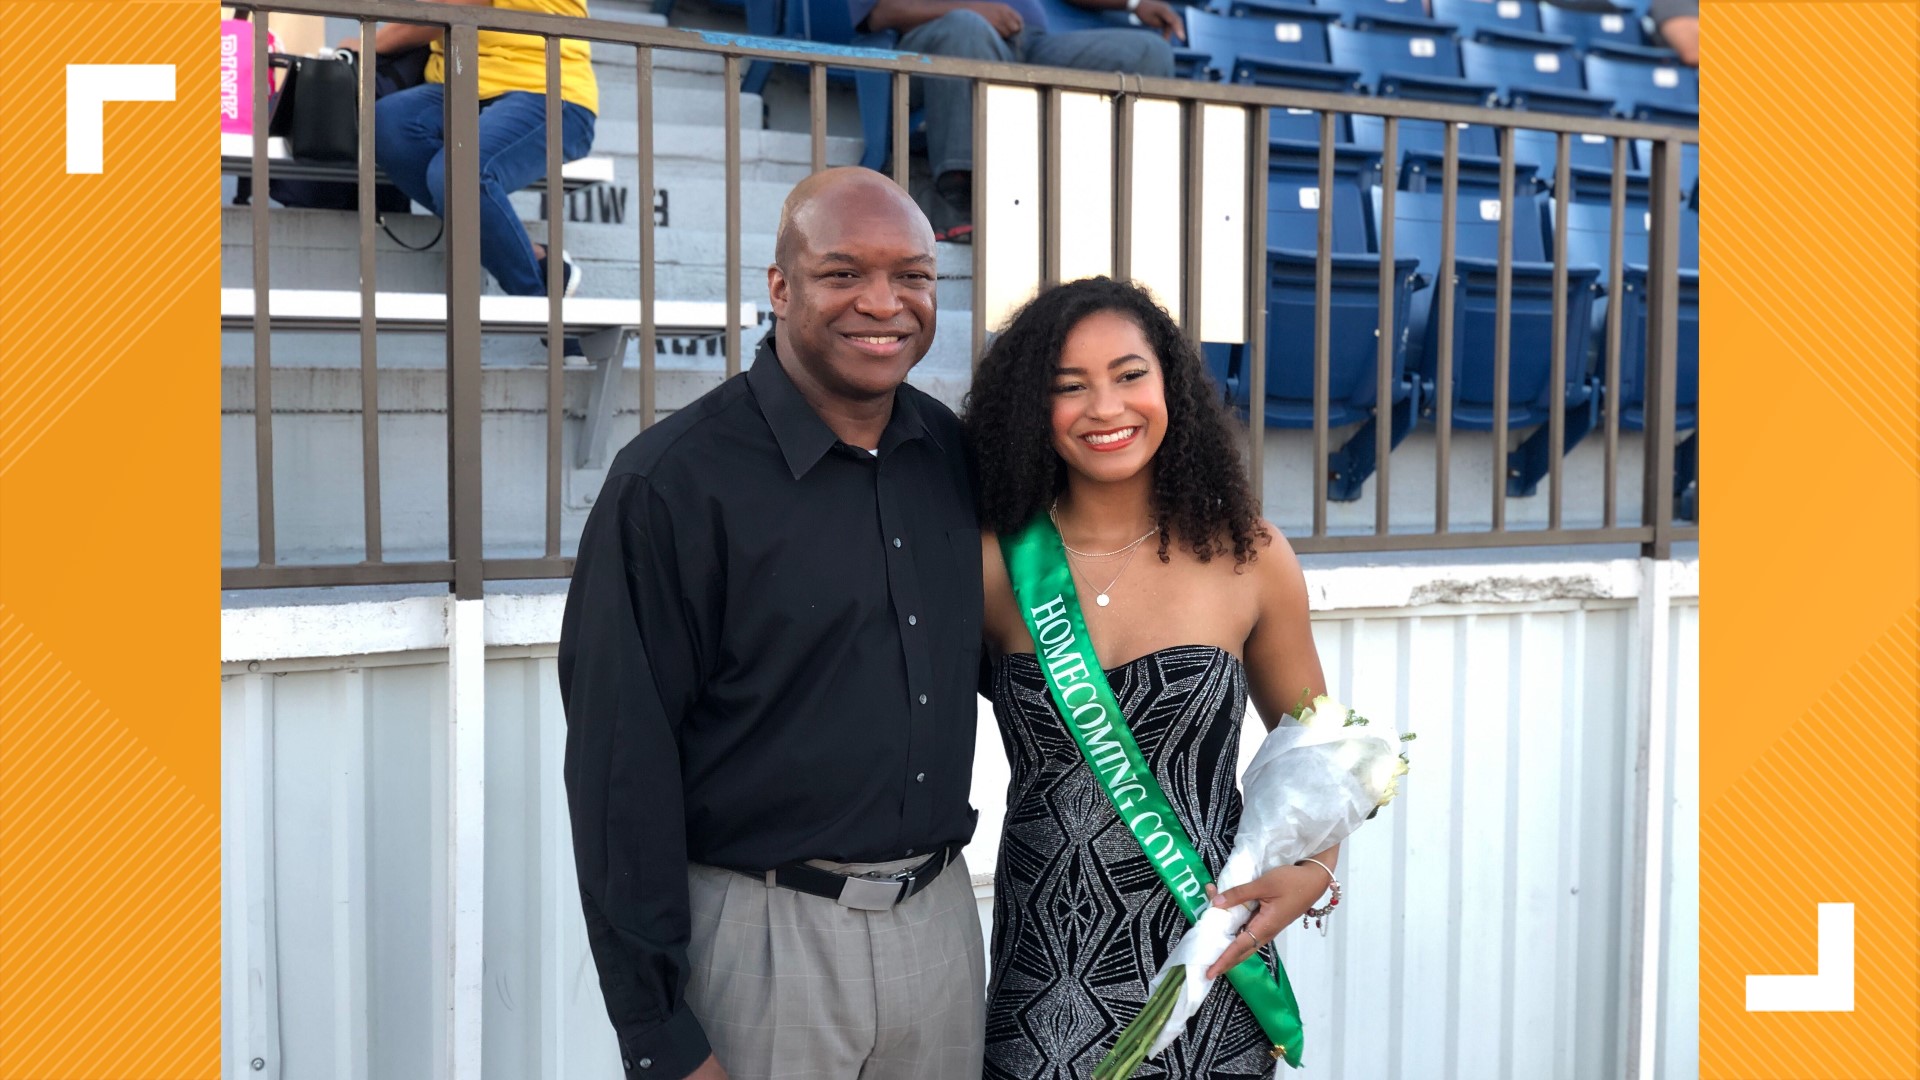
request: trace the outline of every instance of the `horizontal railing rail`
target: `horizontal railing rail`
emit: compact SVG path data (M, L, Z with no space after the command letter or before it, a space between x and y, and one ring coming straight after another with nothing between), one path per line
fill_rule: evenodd
M1314 308L1311 526L1289 537L1299 552L1375 551L1604 543L1633 544L1657 558L1698 531L1673 513L1682 154L1698 131L1650 122L1008 64L406 0L280 0L247 9L359 20L366 41L380 21L439 26L447 64L445 237L448 536L444 557L390 561L383 546L378 353L375 321L356 316L339 327L359 331L364 551L359 563L283 563L275 509L269 200L252 199L253 415L257 562L223 569L225 588L444 583L463 599L481 595L486 580L568 576L562 508L566 306L557 274L547 290L545 542L539 555L491 556L484 550L478 138L478 34L484 30L534 34L546 41L548 98L560 99L562 39L633 49L638 189L651 199L656 171L654 58L660 50L721 56L725 122L725 374L740 372L744 342L731 314L742 310L741 63L758 59L807 67L812 169L826 166L828 69L888 72L892 94L892 176L906 184L910 78L962 78L974 84L974 224L971 356L979 357L997 320L1041 285L1090 272L1158 280L1158 292L1197 341L1228 343L1239 352L1249 469L1256 493L1266 490L1269 116L1277 108L1318 114L1318 205ZM1596 136L1611 140L1609 283L1621 283L1630 142L1648 144L1644 447L1639 520L1622 520L1617 495L1622 416L1621 302L1609 302L1598 384L1604 463L1600 523L1565 523L1566 377L1588 358L1567 355L1567 212L1553 219L1551 406L1546 423L1548 506L1545 528L1508 525L1514 239L1516 198L1515 130L1544 131L1557 140L1553 192L1569 192L1571 139ZM1377 235L1379 313L1372 449L1373 529L1334 528L1329 516L1335 124L1340 115L1383 118ZM1403 124L1444 122L1441 243L1435 298L1433 525L1429 531L1395 529L1391 508L1396 325L1395 165ZM1456 529L1451 521L1456 250L1461 125L1485 125L1501 132L1496 205L1499 253L1495 278L1489 528ZM657 416L655 215L636 214L637 268L638 412L643 429ZM360 313L376 310L373 66L361 65L358 156ZM268 116L268 65L264 19L255 18L253 116ZM1090 190L1104 209L1097 243L1063 224L1079 195ZM262 195L275 171L264 120L256 122L248 171ZM561 111L547 110L547 175L561 174ZM1164 189L1180 209L1162 222L1135 214ZM562 251L566 215L548 210L543 243ZM1099 154L1066 153L1064 139L1094 133ZM614 355L599 385L614 388L623 358ZM1172 170L1142 164L1155 157L1178 161Z

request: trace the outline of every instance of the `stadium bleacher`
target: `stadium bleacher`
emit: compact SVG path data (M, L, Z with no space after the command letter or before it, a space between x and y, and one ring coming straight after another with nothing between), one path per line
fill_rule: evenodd
M1355 95L1359 98L1387 97L1698 126L1698 75L1649 38L1634 0L1608 12L1530 0L1211 0L1182 12L1188 31L1180 71L1197 79ZM1400 121L1394 161L1383 161L1385 120L1358 112L1335 116L1330 424L1364 426L1333 454L1331 497L1354 500L1373 463L1380 269L1378 208L1383 182L1396 186L1392 443L1436 412L1438 325L1432 314L1441 287L1454 290L1452 424L1468 430L1491 427L1500 133L1485 125L1459 125L1456 280L1428 289L1438 261L1445 128L1437 121ZM1555 395L1566 408L1565 449L1574 449L1599 416L1607 304L1622 303L1620 417L1629 430L1644 424L1646 226L1650 145L1632 146L1626 156L1627 258L1619 283L1604 276L1613 158L1611 138L1569 136L1568 191L1554 191L1559 137L1550 132L1515 127L1508 427L1524 435L1509 472L1509 494L1530 495L1546 469L1546 422ZM1320 115L1307 109L1274 109L1270 113L1267 424L1311 427ZM1683 226L1679 429L1697 428L1697 145L1682 150L1681 186L1693 196ZM784 33L832 44L889 45L885 35L861 35L845 23L843 0L788 0ZM1564 326L1552 326L1551 229L1564 202L1570 225ZM870 164L884 161L891 97L880 82L860 94ZM1125 14L1042 0L1055 30L1127 25ZM1243 411L1250 407L1238 346L1207 350L1227 398ZM1553 386L1548 365L1556 336L1566 346L1566 380Z
M1527 0L1435 0L1431 12L1415 0L1328 0L1316 6L1271 0L1242 0L1187 10L1193 48L1210 56L1204 77L1240 83L1322 90L1336 83L1352 93L1697 125L1698 74L1646 39L1637 11L1577 12ZM1331 498L1357 499L1371 458L1379 263L1377 211L1381 178L1396 178L1396 301L1395 412L1414 402L1422 419L1435 415L1438 324L1431 316L1438 290L1425 288L1438 263L1444 128L1436 122L1401 121L1395 162L1381 162L1384 120L1358 113L1336 117L1330 423L1370 425L1333 455ZM1530 496L1547 470L1547 418L1556 393L1565 407L1564 450L1575 448L1599 417L1606 304L1615 284L1604 277L1613 151L1611 138L1569 136L1570 261L1563 327L1552 327L1551 231L1558 136L1516 127L1508 429L1526 434L1510 462L1509 495ZM1311 426L1313 304L1319 116L1307 110L1274 110L1270 125L1267 423L1277 426ZM1489 126L1460 126L1452 423L1482 431L1492 425L1494 286L1498 252L1499 134ZM1620 397L1622 425L1631 431L1644 423L1646 227L1650 146L1642 142L1626 154L1625 190L1635 227L1626 230ZM1697 429L1698 147L1682 146L1681 189L1694 194L1683 219L1678 430ZM1229 400L1248 408L1237 348L1211 352ZM1556 333L1566 346L1566 380L1552 386L1549 363ZM1366 461L1343 455L1365 443ZM1392 442L1406 434L1396 414Z

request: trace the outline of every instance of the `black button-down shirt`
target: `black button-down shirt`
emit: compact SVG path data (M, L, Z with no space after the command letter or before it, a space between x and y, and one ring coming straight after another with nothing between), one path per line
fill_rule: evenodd
M901 386L876 453L841 443L802 397L780 364L769 333L749 370L634 439L617 457L582 535L561 635L558 672L569 725L565 769L577 866L590 942L630 1077L683 1076L708 1056L708 1040L686 1007L689 861L756 873L797 860L886 861L969 839L975 819L969 805L982 596L979 537L959 423L945 406L910 386Z

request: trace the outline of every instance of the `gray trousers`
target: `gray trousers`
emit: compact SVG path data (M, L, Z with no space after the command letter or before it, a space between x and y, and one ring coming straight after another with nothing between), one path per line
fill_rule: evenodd
M1165 77L1173 73L1172 49L1158 34L1144 29L1081 30L1055 34L1026 27L1011 40L1001 38L986 19L971 10L959 9L905 32L898 43L901 50L946 56ZM972 168L972 109L969 83L953 79L915 79L915 91L925 108L929 163L933 176Z
M966 862L958 857L927 889L887 911L864 911L841 906L832 900L781 888L735 872L698 865L689 868L692 972L686 999L732 1080L979 1080L983 1065L985 960L981 928ZM881 865L889 870L923 860Z

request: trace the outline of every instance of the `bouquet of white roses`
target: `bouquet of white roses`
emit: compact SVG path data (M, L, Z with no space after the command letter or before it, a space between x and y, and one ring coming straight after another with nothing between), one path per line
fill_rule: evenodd
M1408 772L1400 744L1413 735L1400 736L1388 725L1371 723L1324 694L1294 715L1284 717L1268 735L1242 776L1244 809L1235 843L1215 882L1222 893L1276 868L1291 865L1342 841L1397 793L1398 777ZM1211 907L1187 930L1153 981L1150 1000L1094 1075L1099 1080L1129 1076L1142 1059L1160 1054L1182 1034L1213 983L1204 975L1225 952L1254 911L1246 904L1229 909Z

